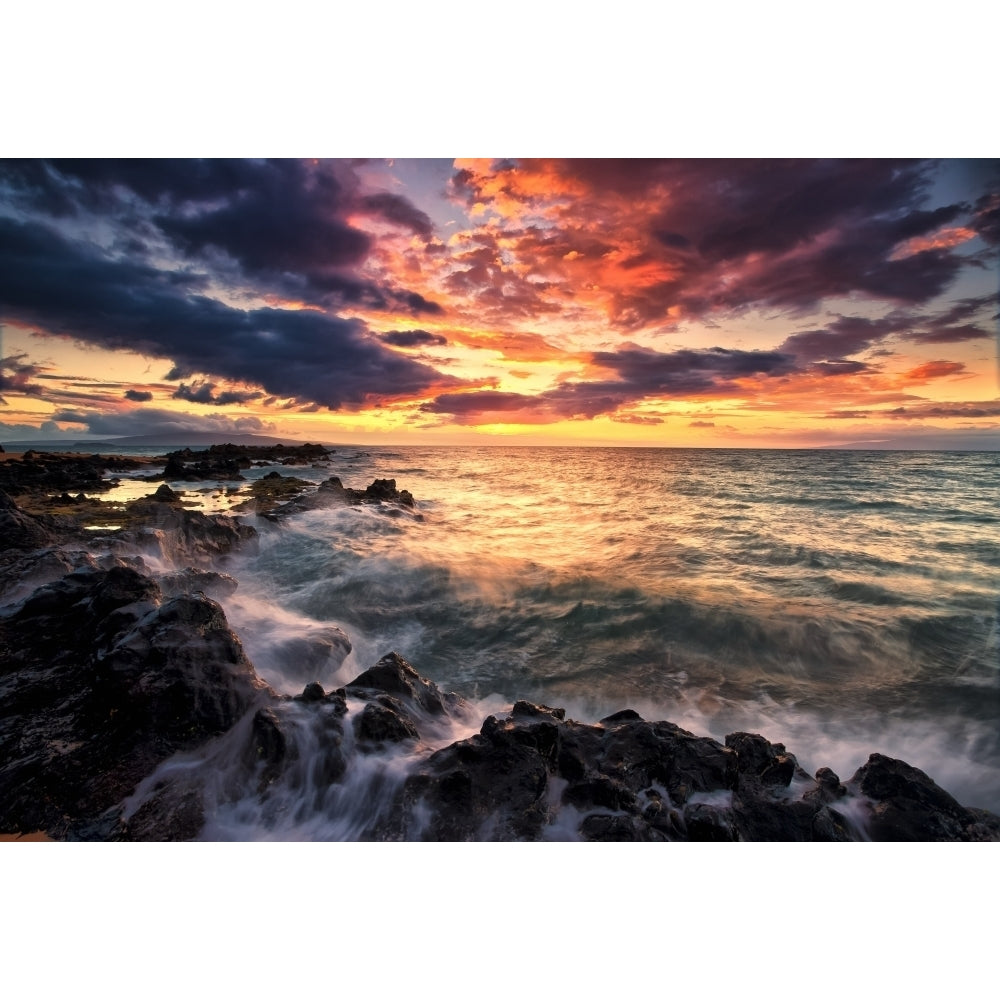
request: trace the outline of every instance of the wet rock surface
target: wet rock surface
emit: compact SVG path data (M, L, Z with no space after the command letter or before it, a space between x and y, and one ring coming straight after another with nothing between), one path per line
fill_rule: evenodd
M113 486L115 481L104 478L107 472L120 472L136 470L142 467L143 462L119 456L44 453L27 450L20 459L10 458L0 463L0 489L13 496L35 493L56 493L105 492Z
M398 513L402 510L414 510L415 501L410 491L397 489L395 479L376 479L364 491L345 487L339 477L333 476L324 481L313 491L274 508L267 516L276 522L301 512L339 506L381 505ZM416 519L422 519L422 515L415 514Z
M181 449L167 454L165 468L161 474L150 478L189 482L210 480L239 481L246 478L241 474L255 463L278 463L284 465L310 465L328 458L330 450L321 445L308 444L296 445L255 446L226 444L218 444L203 450Z
M165 600L156 582L124 564L107 570L83 568L37 590L12 613L0 617L0 825L5 830L46 829L55 837L112 836L119 832L116 809L136 784L164 760L179 751L193 749L232 727L265 689L226 623L221 608L208 598L185 596Z

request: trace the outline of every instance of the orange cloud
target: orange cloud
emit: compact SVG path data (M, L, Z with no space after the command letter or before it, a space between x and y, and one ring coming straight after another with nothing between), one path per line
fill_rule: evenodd
M913 382L924 382L934 379L963 373L967 368L963 363L938 360L922 364L902 374L902 379Z
M907 240L897 246L889 258L892 261L901 260L922 252L935 249L949 249L975 238L978 234L973 230L966 227L943 228L936 233Z

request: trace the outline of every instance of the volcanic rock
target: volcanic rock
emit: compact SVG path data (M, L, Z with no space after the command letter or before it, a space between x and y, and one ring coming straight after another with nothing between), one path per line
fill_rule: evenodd
M1000 818L981 810L968 809L962 806L923 772L905 762L873 752L865 765L857 770L847 784L847 790L864 796L868 819L868 828L873 841L939 841L1000 839Z
M0 618L0 827L5 831L43 829L63 838L87 829L111 836L116 820L102 821L158 763L179 750L191 749L228 730L265 691L217 605L206 597L178 597L164 602L156 582L128 567L106 570L82 569L38 590L15 611Z

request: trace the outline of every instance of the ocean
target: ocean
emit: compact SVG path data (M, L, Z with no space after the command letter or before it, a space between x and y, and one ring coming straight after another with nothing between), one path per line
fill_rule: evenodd
M327 468L280 470L319 481L333 474L355 489L388 477L417 498L416 512L342 506L295 515L280 527L252 517L261 534L259 553L240 556L227 567L240 586L222 605L262 678L289 695L315 679L328 690L345 684L389 651L397 651L433 682L474 702L484 718L521 698L566 709L567 716L590 723L625 707L720 740L735 730L755 732L787 746L809 773L829 765L846 781L873 751L903 759L924 770L963 804L1000 811L1000 453L498 447L338 448ZM365 817L345 822L345 810L378 808L363 780L351 802L296 798L280 823L244 804L218 816L207 837L356 837ZM347 633L354 648L346 659L308 666L286 654L292 639L321 635L333 624ZM235 499L213 485L189 484L208 510L225 510ZM368 765L403 776L416 757ZM442 733L442 744L467 732Z

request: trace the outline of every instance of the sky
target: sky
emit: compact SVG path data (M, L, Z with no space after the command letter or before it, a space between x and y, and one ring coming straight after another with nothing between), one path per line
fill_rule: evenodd
M193 431L249 433L329 443L809 447L999 448L1000 160L834 160L712 159L302 160L0 160L0 441L33 438L80 440Z

